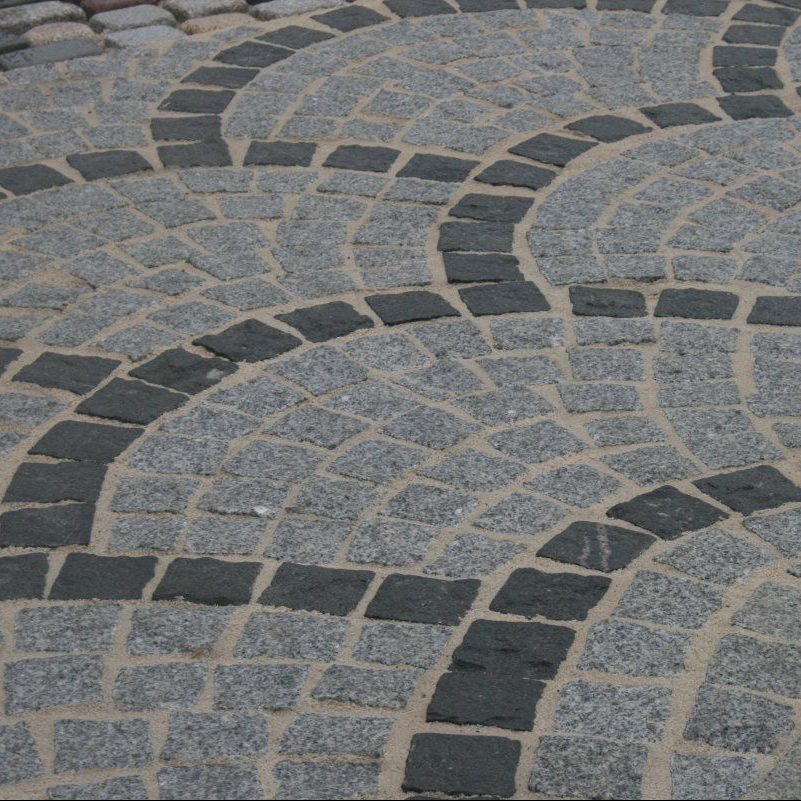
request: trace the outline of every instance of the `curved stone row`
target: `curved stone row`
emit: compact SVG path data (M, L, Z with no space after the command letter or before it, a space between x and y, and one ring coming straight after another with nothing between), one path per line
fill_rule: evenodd
M267 329L263 321L203 324L197 346L168 351L129 370L142 403L120 404L118 374L78 407L105 419L134 414L149 418L90 430L63 418L32 450L64 461L33 460L17 472L6 493L10 502L47 504L8 513L0 532L53 535L42 514L63 515L59 530L88 543L89 506L99 502L93 553L53 551L25 553L0 559L16 598L60 600L61 606L17 604L15 643L24 652L63 651L65 629L73 656L22 658L6 666L7 712L29 716L39 739L63 702L91 703L105 692L113 720L55 719L56 770L63 775L92 770L114 771L102 784L51 790L55 798L73 793L256 796L397 795L402 776L377 763L388 744L412 745L403 783L407 791L511 795L521 744L507 730L530 730L535 710L510 688L541 694L533 738L524 738L523 766L537 760L530 790L555 795L638 797L644 746L663 731L670 689L651 679L679 669L689 636L659 626L692 629L719 600L721 591L691 583L730 579L709 569L723 552L733 582L761 565L778 566L776 550L706 526L728 515L727 505L745 514L799 500L797 487L768 466L698 480L696 489L636 490L706 472L667 428L648 391L639 346L654 339L651 320L625 318L663 305L661 375L698 381L672 388L707 407L737 332L728 323L675 321L699 316L664 290L657 302L649 288L550 287L514 264L524 231L557 204L582 162L539 194L480 195L463 183L439 238L448 280L476 284L462 289L390 293L290 310ZM796 674L773 675L762 666L794 657L788 647L737 633L722 642L698 701L674 762L674 794L745 793L773 763L728 755L726 751L777 753L788 740ZM121 366L106 358L46 354L23 367L20 378L89 394ZM43 771L27 722L0 727L15 756L3 779L34 780ZM665 593L664 582L702 605L697 618L677 620L654 602L648 618L632 599ZM784 557L795 556L794 508L752 528ZM768 369L798 353L796 338L759 328L753 351ZM738 123L697 129L699 141L720 129L724 148L751 136L785 138L788 127ZM164 216L172 204L159 181L122 182L116 189ZM752 434L744 418L744 464L780 458L783 452L763 428ZM652 579L639 573L625 595L601 574L617 567L624 583L634 574L631 559L645 549L658 551ZM583 595L569 618L592 625L564 624L569 596L557 608L536 590L556 569L559 590ZM210 188L251 186L239 171L187 171L188 181ZM797 603L791 586L780 583L745 608L736 625L753 631L753 604ZM103 667L114 631L128 632L128 666ZM619 649L633 643L626 665L652 684L604 684L620 667ZM42 409L18 400L14 408L35 423L65 410L52 392ZM14 206L32 222L56 208L46 192ZM581 666L551 681L574 636L584 654ZM759 731L760 742L729 740L718 732L734 725ZM510 652L530 640L547 644L548 660ZM143 780L129 775L158 752L166 763ZM666 666L637 660L652 641L662 646ZM306 711L272 713L269 750L260 709L293 709L301 700ZM115 194L53 193L91 206ZM458 167L435 151L411 158L429 166ZM664 547L658 539L701 528L689 541ZM489 726L485 734L456 735L451 724ZM689 419L687 446L711 424ZM618 524L598 524L611 494ZM649 156L662 165L671 144L659 141ZM663 503L662 516L682 524L667 531L652 515ZM720 308L701 292L690 309ZM303 173L281 167L269 171L271 181ZM96 745L90 756L69 746L81 738ZM491 236L504 245L483 253L474 247ZM498 649L510 625L524 637ZM201 217L203 206L191 200L176 207ZM692 740L724 750L697 755ZM450 186L434 195L440 205L451 198ZM743 393L714 398L730 407ZM794 639L792 627L767 636ZM458 308L464 320L438 319ZM525 565L506 577L502 565ZM490 709L480 704L497 687ZM414 483L397 485L398 470ZM781 417L794 413L778 399Z
M156 141L183 141L187 144L161 144L157 149L162 166L222 166L232 164L229 148L222 136L220 115L244 86L275 91L262 111L250 107L234 114L226 127L227 136L250 130L265 133L292 100L287 90L299 92L322 76L356 59L382 52L388 45L415 42L408 51L425 65L429 56L418 42L443 34L460 39L434 56L434 64L471 54L470 35L477 54L505 55L518 49L513 39L499 35L481 38L480 14L466 14L461 28L449 17L455 10L445 3L391 10L403 19L424 16L423 25L404 30L405 22L385 25L391 18L366 7L352 5L311 16L320 27L288 26L216 53L211 64L195 67L181 82L215 89L176 88L158 105L161 110L185 114L153 119L150 130ZM699 35L696 53L687 53L672 40L670 27L653 46L650 79L656 93L642 93L641 81L632 73L624 90L623 78L633 61L626 48L645 44L636 20L649 19L642 4L601 4L598 10L630 16L630 30L597 33L598 55L588 54L582 69L600 106L606 108L656 99L662 93L674 101L713 94L711 86L698 81L687 87L686 63L692 64L709 38L706 31L717 31L725 4L666 4L664 20L678 34L683 24ZM750 92L784 88L772 67L786 27L795 21L795 11L784 7L767 16L748 7L740 11L714 51L715 74L727 95L719 100L724 112L736 119L766 116L786 116L791 112L777 96ZM441 144L470 152L489 146L502 132L468 125L470 110L466 107L445 125L447 116L416 127L408 133L418 143ZM152 169L149 158L134 150L110 150L69 155L68 162L85 179L92 180ZM588 107L584 101L569 98L571 82L557 75L565 68L556 63L535 66L534 75L543 68L557 72L550 81L532 78L522 91L536 98L538 107L562 116ZM17 193L59 185L69 179L50 166L11 169L0 184ZM492 88L470 91L471 76L443 75L445 93L460 92L514 108L522 89L510 89L494 98ZM413 89L436 85L435 71L388 60L383 67L401 84ZM646 112L660 126L711 120L709 113L690 106L667 106ZM559 47L582 43L576 32L554 26L551 33L528 35L523 44ZM358 88L332 79L322 84L337 115L358 96ZM354 120L346 136L382 138L392 127ZM285 135L304 137L304 131L324 132L302 116L316 111L308 103L300 118L284 126ZM291 74L283 84L257 78L265 68L277 65L269 74L299 65L306 81ZM540 114L524 108L507 116L512 130L529 129ZM485 18L526 24L541 18L507 12L487 14ZM564 3L531 3L532 10L564 7ZM550 12L552 23L571 19L571 15ZM359 32L379 25L382 32L372 37ZM305 63L299 60L308 46L314 54ZM354 33L340 41L328 42L333 36ZM443 26L434 24L441 14L448 15ZM391 106L391 99L378 97L376 111L382 102ZM487 9L473 7L468 11L496 10L491 2ZM330 127L336 120L318 120ZM376 77L382 77L380 58ZM501 71L489 80L505 77Z
M799 674L786 669L798 656L796 619L801 593L778 571L798 572L785 561L798 557L798 509L771 511L801 498L798 487L773 468L763 466L693 481L720 506L668 485L610 507L606 516L647 530L665 541L649 564L637 558L656 542L631 528L588 522L574 523L540 548L538 556L609 573L636 561L639 568L624 592L610 591L608 578L593 574L557 574L526 567L515 570L488 605L490 617L473 620L452 656L448 671L440 678L426 712L427 721L477 725L520 732L530 731L542 705L552 725L539 728L535 748L527 737L521 741L489 732L459 736L446 729L413 735L403 785L406 790L507 797L515 794L518 765L525 765L528 790L556 797L641 798L650 748L667 734L671 747L651 756L672 779L674 798L765 797L792 792L796 756L789 755L786 768L753 756L781 754L794 727ZM564 622L585 620L607 592L616 598L579 638L581 647L561 670L558 698L548 697L548 680L555 676L576 633ZM730 620L735 633L711 637L704 628L713 617ZM747 516L736 534L725 507ZM544 617L554 623L512 622ZM686 681L688 661L693 665L694 679ZM713 747L715 751L693 749L698 742ZM749 580L746 597L736 585ZM627 683L608 683L624 675Z
M78 405L77 412L133 424L146 424L187 401L189 395L208 388L236 368L228 362L206 358L178 349L164 353L130 372L134 379L143 378L161 388L155 389L140 381L117 378ZM458 291L466 308L476 316L549 310L549 303L533 283L525 281L514 265L514 255L500 261L496 253L476 253L471 241L488 241L488 227L511 246L511 223L445 223L441 229L439 247L445 251L445 269L450 281L492 281ZM285 328L293 328L312 342L326 341L375 324L375 320L340 300L278 314L276 319L287 327L280 329L253 318L242 320L216 334L206 334L193 342L235 363L264 361L299 346L301 340ZM120 364L117 360L46 353L17 373L14 380L88 393ZM717 426L728 425L737 443L719 439L694 444L710 466L725 467L778 456L778 452L737 413L720 412ZM704 377L718 379L718 384L667 387L661 401L686 440L694 440L699 425L707 424L711 414L695 415L686 408L709 403L710 393L718 392L719 402L732 403L732 392L720 382L733 374L725 372L718 356L714 372ZM389 295L368 295L365 302L382 322L392 325L417 320L454 316L460 313L439 294L419 290ZM656 316L687 318L732 317L737 296L708 290L663 290L655 309ZM647 315L644 296L632 290L575 288L570 291L573 314L636 318ZM796 325L791 298L773 298L761 297L747 321ZM786 390L772 390L771 362L764 362L760 380L764 393L751 401L755 407L791 415L796 410L791 401L783 401ZM594 197L585 184L599 179L591 170L572 180L579 185L559 188L538 210L540 219L564 203L574 206L573 196ZM578 387L572 398L563 398L574 412L593 408L595 401ZM202 304L180 304L172 315L180 329L187 317L203 314ZM5 525L16 519L28 537L35 537L28 514L13 512ZM473 213L472 206L482 201L469 193L455 208L455 214ZM141 326L134 326L109 342L112 348L137 334L143 336ZM82 515L75 535L84 543L92 517ZM691 379L705 369L703 363L682 368L678 377ZM662 477L681 477L681 461L663 467ZM677 365L664 366L662 380L675 384ZM505 199L506 204L513 200L512 219L520 218L524 198ZM511 270L510 275L480 274L481 265ZM498 217L497 196L487 196L490 217ZM646 475L648 462L630 469L630 475ZM652 271L655 258L663 272L663 257L653 256L643 263ZM78 513L62 506L51 511L61 517ZM136 392L141 401L132 407L125 401L130 392ZM615 185L608 168L600 174L605 185ZM767 353L777 338L766 335L761 338ZM51 525L46 510L39 510L45 530ZM724 353L734 345L734 338L717 346ZM8 348L4 353L9 362L20 353ZM171 319L166 311L154 312L156 320ZM200 324L203 331L209 324L208 312ZM612 169L618 176L626 173L615 164ZM725 310L720 298L735 303ZM556 258L556 262L574 264L574 260ZM572 278L598 279L584 273ZM648 171L638 170L635 176L641 179ZM575 232L567 230L568 239L575 240ZM635 244L642 229L635 227ZM585 208L583 219L593 218ZM617 402L627 403L623 393ZM611 394L605 403L616 402ZM643 334L635 330L634 341ZM158 345L158 338L145 344ZM15 295L25 295L26 286ZM735 387L733 401L739 400Z

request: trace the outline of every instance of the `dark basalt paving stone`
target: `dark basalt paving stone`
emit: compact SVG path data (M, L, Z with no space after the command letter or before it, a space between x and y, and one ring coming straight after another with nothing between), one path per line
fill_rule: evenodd
M432 792L453 795L470 795L490 797L506 797L515 793L515 774L520 755L521 746L519 741L498 737L455 735L430 733L418 733L413 736L406 764L402 788L406 792Z
M58 547L76 545L89 545L95 509L93 504L76 503L16 510L7 512L0 516L0 547L18 546L23 547Z
M494 315L518 312L529 312L548 311L551 307L542 293L533 283L524 281L512 281L459 289L460 297L474 316Z
M687 532L708 527L727 518L729 514L697 498L683 493L671 486L664 486L612 507L607 511L607 516L625 521L652 532L663 539L672 540Z
M596 115L568 124L567 128L584 134L605 143L612 143L636 135L648 132L652 129L638 122L622 117L611 115Z
M0 55L0 70L10 70L52 63L84 57L102 55L104 51L103 47L92 41L85 39L76 39L49 43Z
M442 722L464 725L491 726L519 731L531 731L538 702L546 685L540 681L506 674L501 676L483 671L458 671L445 673L440 678L426 712L426 722Z
M0 348L0 376L4 373L7 367L17 359L24 352L15 348Z
M154 118L150 120L151 134L156 141L202 141L219 139L221 135L221 117L213 115L206 116L194 116L182 118Z
M130 375L166 387L190 394L195 394L216 385L224 378L236 372L236 366L223 359L208 357L202 357L179 348L166 351L152 360L141 365L130 371Z
M685 125L697 125L720 121L721 118L704 108L693 103L676 102L641 108L640 110L643 114L660 128L664 128Z
M336 301L281 314L277 314L276 318L297 329L308 340L314 342L321 342L346 335L354 331L374 327L373 320L365 315L359 313L349 304L340 301Z
M0 169L0 186L17 195L22 195L71 183L71 180L56 170L46 165L31 165Z
M754 44L769 46L777 46L780 44L785 32L785 28L780 26L769 26L757 25L739 24L730 26L723 35L723 41L731 43Z
M585 620L588 614L603 597L611 583L611 579L601 576L589 576L570 573L547 573L531 568L520 568L513 571L490 605L492 611L529 617L541 616L553 620Z
M282 60L292 55L294 51L268 44L253 41L249 41L223 50L214 57L215 61L242 67L248 67L263 68Z
M85 394L92 390L113 372L120 362L116 360L94 357L68 355L45 351L30 364L21 369L14 377L14 381L33 383L41 386L66 390L79 395Z
M469 13L478 12L485 12L503 10L520 10L516 0L456 0L457 5L461 11Z
M756 92L768 89L783 89L783 84L772 67L752 67L738 66L718 68L714 70L714 75L725 92L736 93Z
M759 47L747 47L715 46L713 50L713 67L736 66L770 66L775 65L777 58L777 50Z
M366 610L366 617L371 618L443 625L457 625L471 607L480 586L480 581L469 579L451 581L411 575L391 574L384 580Z
M455 9L444 0L385 0L385 5L392 11L399 16L403 18L410 17L417 17L456 13Z
M133 557L125 556L100 556L83 553L69 553L54 583L49 595L50 600L70 600L91 599L114 600L141 600L145 585L153 578L158 560L152 556Z
M532 198L478 194L467 194L449 211L449 215L454 217L467 218L486 221L519 223L534 203Z
M786 503L801 501L801 489L794 484L775 468L768 466L759 466L694 481L696 487L735 511L744 514L750 514L756 511L777 507Z
M244 165L310 166L318 145L312 143L288 142L275 141L270 142L252 141L244 158Z
M257 37L257 40L297 50L333 38L333 34L315 29L294 25L290 25Z
M509 149L511 153L556 166L564 167L571 161L597 145L597 143L546 133L535 136Z
M450 670L467 671L486 671L503 675L507 674L534 679L548 679L555 676L575 637L575 632L569 628L539 623L477 620L470 625L462 642L454 652Z
M365 297L366 301L370 307L386 325L396 325L409 322L428 320L443 317L459 316L458 312L441 296L431 292L423 291L410 291L401 293L376 295Z
M760 296L756 301L747 319L747 323L781 326L801 326L801 296L778 297Z
M604 572L612 572L627 566L650 546L655 541L650 535L621 527L591 522L578 521L573 523L539 549L536 555L558 561Z
M729 95L718 99L721 109L735 120L739 120L755 118L780 118L792 116L792 111L785 105L781 99L773 95Z
M261 568L261 564L256 562L230 562L209 558L176 558L169 565L166 572L153 593L152 599L156 601L181 599L192 603L212 605L241 605L249 602L254 582Z
M556 175L553 171L512 160L500 160L487 168L475 178L479 182L494 185L522 187L536 190L548 185Z
M150 385L140 381L123 379L114 379L76 407L76 413L110 419L115 419L126 423L148 424L167 412L178 408L188 400L188 396Z
M334 29L344 32L349 32L361 28L377 24L386 21L387 17L373 10L354 5L335 9L331 11L313 16L314 20Z
M23 502L56 503L62 501L94 502L99 497L107 466L88 462L66 462L57 464L37 463L22 463L17 469L5 492L3 502Z
M226 109L236 94L231 90L216 90L180 89L174 91L158 105L158 109L162 111L205 114L220 114Z
M668 0L663 9L663 14L682 14L695 16L712 17L720 16L728 8L728 0Z
M452 283L470 283L478 281L519 281L523 279L517 258L511 255L497 254L479 254L451 252L443 254L445 270L448 281Z
M734 15L733 20L738 21L760 23L775 25L790 26L799 16L800 12L789 8L771 8L754 4L748 4L742 8ZM791 0L787 5L793 5L797 8L801 8L801 5Z
M199 345L219 355L236 362L256 362L272 358L293 349L301 344L301 340L288 333L267 325L255 319L249 319L228 328L219 334L206 335L194 340L193 344Z
M440 227L437 249L443 251L511 252L513 244L514 225L510 223L496 222L445 222Z
M205 140L189 144L167 145L157 147L158 156L164 167L191 167L214 166L232 166L232 160L226 143L222 140Z
M141 428L125 427L75 421L63 421L52 427L28 452L32 455L42 455L78 461L106 464L111 462L124 451L145 431Z
M656 0L597 0L597 9L600 11L622 11L627 10L648 13L652 10Z
M23 599L40 599L44 597L44 593L48 569L48 557L41 552L0 558L0 601Z
M285 562L279 566L270 585L259 598L259 603L298 610L315 611L327 614L342 616L349 614L360 602L374 575L372 571L336 569Z
M470 173L479 163L479 161L427 154L415 154L398 173L398 177L414 177L426 180L445 182L459 183L467 179Z
M327 167L361 171L380 172L385 172L389 170L399 155L400 151L390 148L377 146L341 145L334 150L327 158L322 166Z
M647 313L644 297L641 293L631 290L606 289L578 286L570 286L569 293L573 314L579 316L603 316L624 318L644 317Z
M191 83L203 85L209 85L235 89L243 87L258 75L259 69L231 67L199 67L182 80L181 83Z
M67 162L87 180L94 180L115 177L152 170L152 165L139 153L135 151L117 150L110 150L90 153L67 155Z
M654 313L655 317L674 317L694 319L731 319L737 308L739 301L738 295L728 292L692 289L664 289L660 295Z

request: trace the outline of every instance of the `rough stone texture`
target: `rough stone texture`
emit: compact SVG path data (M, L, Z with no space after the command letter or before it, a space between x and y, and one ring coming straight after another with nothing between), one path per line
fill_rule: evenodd
M621 744L581 737L573 738L549 736L542 739L536 753L534 769L528 785L532 791L558 796L633 799L641 797L641 780L648 751L642 746L634 744Z
M51 22L31 29L22 34L22 40L35 47L55 42L83 39L95 40L95 33L91 28L80 22Z
M543 797L796 797L799 759L792 719L801 690L799 643L801 304L799 127L792 98L801 73L797 2L728 4L720 0L389 0L383 4L320 0L34 3L0 0L0 450L5 470L0 515L0 651L3 682L0 771L4 797L101 798Z

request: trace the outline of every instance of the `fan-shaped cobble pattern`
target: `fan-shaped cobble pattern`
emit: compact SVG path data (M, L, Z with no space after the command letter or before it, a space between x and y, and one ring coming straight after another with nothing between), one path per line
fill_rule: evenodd
M355 4L161 46L8 71L1 86L0 199L0 433L5 491L0 519L1 791L8 798L394 798L398 797L791 798L799 792L801 481L801 300L798 209L801 201L797 3L621 0L546 2L390 0Z

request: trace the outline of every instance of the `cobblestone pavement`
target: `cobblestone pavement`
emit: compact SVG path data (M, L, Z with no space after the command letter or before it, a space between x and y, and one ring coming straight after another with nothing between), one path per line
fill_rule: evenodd
M66 48L15 61L7 53L0 76L0 440L4 492L0 526L0 798L402 798L407 797L789 799L801 795L801 86L801 0L367 0L355 3L276 0L296 15L138 43L87 57Z

